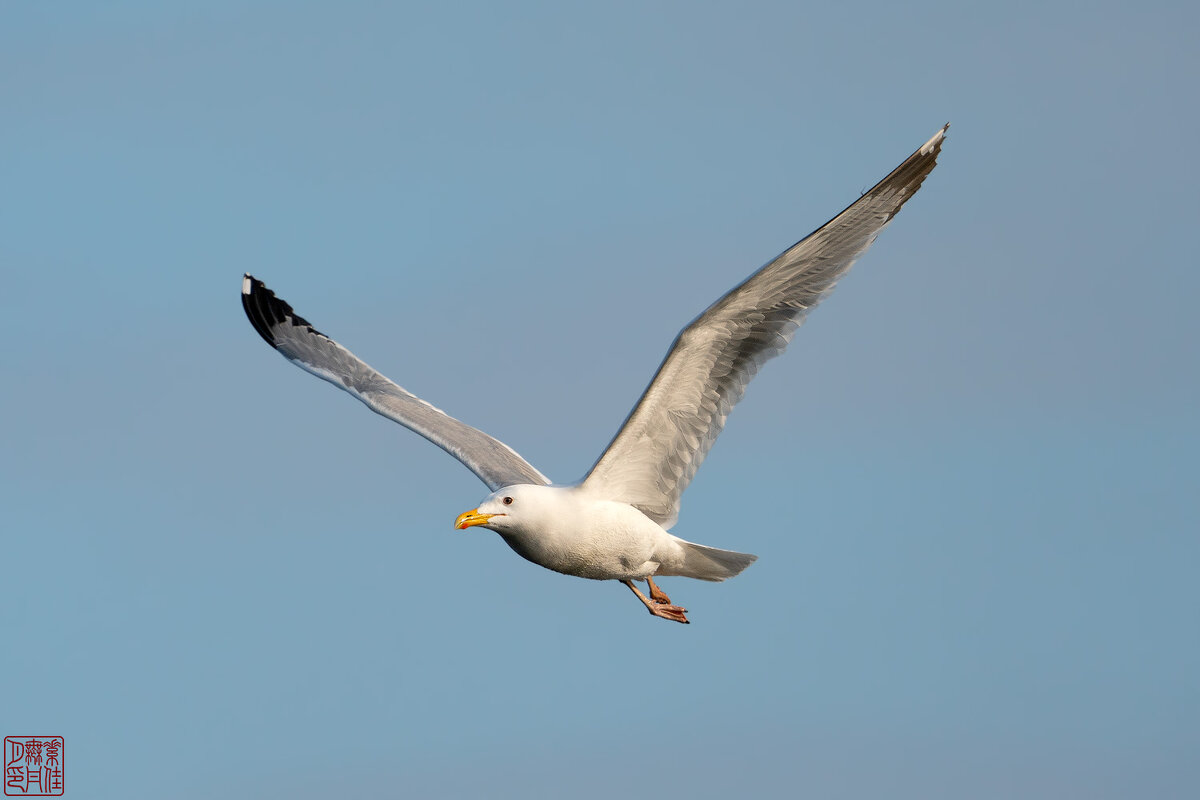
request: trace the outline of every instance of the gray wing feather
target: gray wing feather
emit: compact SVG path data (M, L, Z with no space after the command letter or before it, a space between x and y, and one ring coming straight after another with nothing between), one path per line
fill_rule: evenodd
M667 528L676 522L681 496L725 424L725 420L762 364L783 351L808 312L818 304L868 247L935 166L948 124L896 169L836 217L777 257L713 304L680 333L643 396L582 484L584 489L604 498L627 502Z
M428 439L462 462L492 490L515 484L550 484L549 480L504 443L450 416L405 390L369 366L339 344L316 330L260 281L247 274L243 281L242 302L248 318L265 341L298 366L352 394L374 411L401 424Z

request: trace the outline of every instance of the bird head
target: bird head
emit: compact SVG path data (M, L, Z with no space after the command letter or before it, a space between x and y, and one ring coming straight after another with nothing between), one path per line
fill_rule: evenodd
M537 513L539 491L547 488L530 485L513 485L498 490L483 500L478 507L459 515L455 522L455 528L461 530L476 526L481 526L500 533L514 532L535 517Z

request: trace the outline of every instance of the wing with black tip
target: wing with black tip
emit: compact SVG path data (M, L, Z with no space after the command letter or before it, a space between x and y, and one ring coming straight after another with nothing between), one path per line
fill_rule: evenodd
M248 274L243 279L242 303L250 322L265 341L298 366L348 392L376 412L420 434L462 462L492 490L515 484L549 484L549 480L508 446L487 434L452 417L407 391L375 370L339 344L318 331L256 278Z

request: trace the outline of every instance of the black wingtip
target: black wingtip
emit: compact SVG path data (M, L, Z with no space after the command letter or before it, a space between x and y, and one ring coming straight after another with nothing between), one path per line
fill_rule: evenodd
M297 315L289 304L276 296L274 292L266 287L264 283L248 273L243 276L242 293L242 302L244 310L250 322L262 338L273 347L278 343L273 331L286 322L294 326L301 326L318 335L323 335L316 331L308 321Z

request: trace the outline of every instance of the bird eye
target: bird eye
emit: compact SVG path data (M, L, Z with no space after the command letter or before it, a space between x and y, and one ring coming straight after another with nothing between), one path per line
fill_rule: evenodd
M504 497L502 502L506 505L511 505L513 502L513 498L508 496Z

